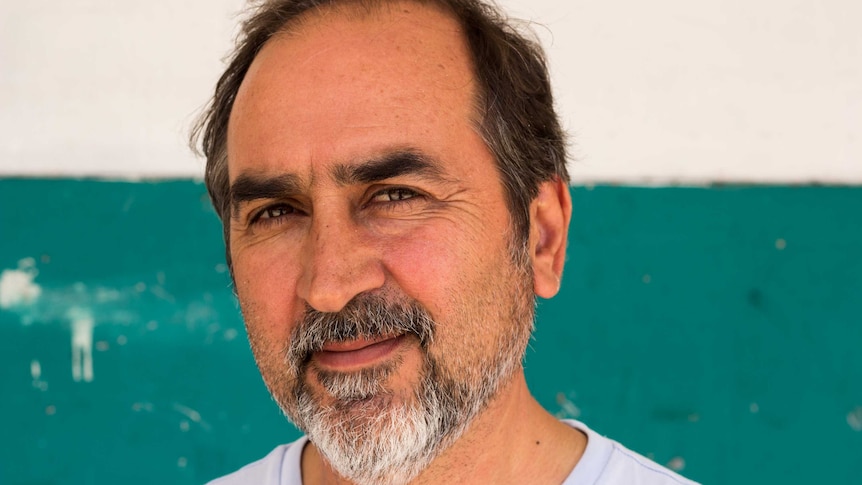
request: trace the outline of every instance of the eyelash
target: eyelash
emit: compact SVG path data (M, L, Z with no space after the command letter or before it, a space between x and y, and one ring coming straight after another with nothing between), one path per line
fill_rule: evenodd
M274 224L281 224L287 216L300 212L294 207L285 203L278 203L265 207L254 215L250 222L251 226L260 226L267 227ZM285 213L278 215L271 215L271 212L281 211Z
M423 196L418 191L404 187L389 187L373 193L366 206L374 205L387 209L394 209L401 205L410 204L418 201ZM284 222L286 218L292 215L300 213L298 209L286 203L278 203L266 207L255 214L251 220L250 224L254 226L261 226L266 227L275 224L280 224ZM375 198L386 195L400 197L393 199L382 201L374 201ZM274 216L272 212L284 212Z
M369 204L377 203L384 204L393 204L407 203L422 196L420 193L414 190L404 187L390 187L377 191L371 196ZM391 199L389 200L376 202L374 199L382 195L387 195L387 193L390 197L395 194L399 196L409 195L407 197Z

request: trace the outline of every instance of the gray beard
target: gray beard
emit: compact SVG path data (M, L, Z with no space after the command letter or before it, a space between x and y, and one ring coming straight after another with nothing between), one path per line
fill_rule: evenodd
M497 360L477 369L468 369L468 375L457 376L431 356L427 347L433 341L436 325L418 304L395 304L378 296L362 295L338 313L322 313L309 309L304 319L294 330L286 360L295 377L291 402L279 403L290 420L305 432L332 468L341 476L359 485L404 485L428 467L430 463L463 434L473 420L496 394L503 383L509 380L520 363L524 346L514 341L500 349ZM372 368L349 373L323 371L309 364L310 354L321 349L326 341L340 341L406 333L417 335L424 357L419 383L410 395L396 395L386 387L387 378L402 364L397 360ZM314 373L332 404L324 404L307 383L309 373Z

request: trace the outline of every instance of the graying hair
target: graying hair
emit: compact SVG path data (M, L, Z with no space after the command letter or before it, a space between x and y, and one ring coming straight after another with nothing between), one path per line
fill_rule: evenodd
M478 83L475 122L485 142L495 158L511 216L515 243L514 254L527 249L530 228L529 206L538 193L540 183L558 178L568 183L565 135L555 111L545 55L538 43L520 31L497 7L482 0L410 0L420 4L436 6L451 14L461 26L470 51ZM205 183L213 205L223 224L227 262L231 268L229 231L230 221L230 206L227 152L227 133L228 123L237 92L253 60L267 41L306 13L330 6L349 3L375 9L393 0L268 0L254 4L244 22L227 68L218 81L211 101L192 129L190 143L193 149L206 157Z

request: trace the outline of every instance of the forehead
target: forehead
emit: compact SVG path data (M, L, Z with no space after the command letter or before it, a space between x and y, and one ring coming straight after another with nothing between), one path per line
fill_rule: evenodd
M249 169L265 172L281 168L285 165L311 161L341 163L379 155L396 147L433 151L480 141L474 122L474 77L468 49L459 25L451 16L433 7L407 2L391 2L371 11L350 7L329 8L307 14L265 45L252 64L238 92L228 127L228 153L230 177ZM430 153L441 158L444 153Z

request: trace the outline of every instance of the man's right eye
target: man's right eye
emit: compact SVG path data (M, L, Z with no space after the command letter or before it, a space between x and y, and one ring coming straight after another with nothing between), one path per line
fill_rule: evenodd
M276 204L278 205L268 206L256 214L252 221L252 225L262 225L277 224L283 222L284 218L297 212L295 208L286 204Z

